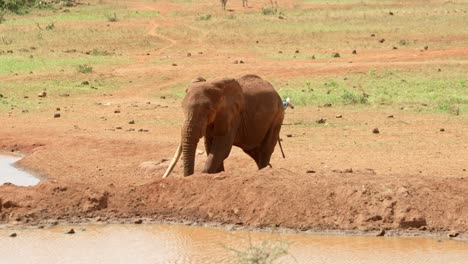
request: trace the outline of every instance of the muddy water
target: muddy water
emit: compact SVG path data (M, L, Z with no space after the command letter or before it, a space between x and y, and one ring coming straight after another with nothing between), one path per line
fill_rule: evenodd
M42 230L0 230L0 263L32 264L65 263L69 264L80 263L130 263L134 264L145 263L235 263L234 256L225 246L241 250L249 244L249 238L255 246L265 240L282 240L290 243L289 249L291 256L284 257L277 263L306 263L335 264L339 263L360 264L374 263L385 264L412 264L438 264L442 263L459 264L468 264L468 243L434 238L403 238L323 236L299 234L277 234L241 231L228 231L212 228L192 227L173 225L110 225L98 227L75 227L76 233L71 236L63 232L71 227L58 227ZM15 231L18 235L14 239L8 236Z
M7 183L11 183L18 186L32 186L38 184L40 180L32 175L13 166L13 163L21 159L21 157L13 156L8 156L0 155L0 185Z

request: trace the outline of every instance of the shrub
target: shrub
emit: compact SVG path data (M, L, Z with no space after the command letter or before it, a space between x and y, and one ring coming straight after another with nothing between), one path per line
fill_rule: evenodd
M264 241L257 245L253 245L249 238L249 246L244 250L239 250L226 247L229 251L231 251L235 254L237 261L241 264L271 264L278 260L281 257L289 255L289 243L282 241Z
M364 93L360 94L350 91L345 89L344 91L343 89L343 94L339 96L344 104L366 104L368 101L368 95Z
M113 15L107 15L107 18L109 22L115 22L119 21L119 19L114 11Z
M207 15L200 16L199 19L200 20L207 21L211 19L212 17L212 15L211 14L207 14Z
M274 15L278 12L277 11L275 8L271 7L263 7L262 10L262 14L265 15Z
M84 65L78 65L78 72L81 73L92 73L93 71L93 67L90 66L86 64L82 64Z

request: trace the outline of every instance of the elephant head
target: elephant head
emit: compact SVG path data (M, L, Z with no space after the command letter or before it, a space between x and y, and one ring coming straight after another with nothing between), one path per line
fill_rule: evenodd
M230 132L234 129L235 123L240 123L240 114L243 110L244 106L244 98L242 93L242 89L238 82L234 79L225 78L212 81L206 81L202 78L196 78L186 91L186 94L182 102L185 119L181 132L181 137L179 145L172 161L163 177L167 177L172 170L182 154L184 170L184 176L188 176L194 174L194 166L196 150L200 138L204 137L208 133L216 133L221 134Z

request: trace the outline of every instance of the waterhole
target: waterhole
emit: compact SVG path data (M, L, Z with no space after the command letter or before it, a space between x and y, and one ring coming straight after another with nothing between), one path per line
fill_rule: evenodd
M38 184L40 180L32 175L28 173L13 166L15 162L21 159L21 157L0 155L0 185L3 185L5 183L11 183L18 186L32 186Z
M277 263L358 264L378 263L383 264L438 264L442 263L459 264L466 264L468 259L468 243L437 238L372 237L342 236L323 236L303 234L285 234L239 231L227 231L222 229L172 225L109 225L98 227L94 226L74 227L75 234L64 234L73 227L55 227L51 229L21 230L16 231L0 229L0 263L31 264L68 263L99 263L103 264L126 263L138 264L157 263L239 263L232 250L245 250L250 244L259 246L262 241L283 241L289 244L288 251L290 255L282 257ZM16 237L9 237L12 232L18 233Z

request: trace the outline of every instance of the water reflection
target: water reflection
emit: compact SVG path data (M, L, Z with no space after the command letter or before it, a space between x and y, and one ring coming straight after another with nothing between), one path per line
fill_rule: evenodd
M468 243L460 242L430 238L341 237L337 236L322 236L298 234L277 234L241 231L226 231L221 229L167 225L111 225L99 227L85 227L85 232L76 227L77 234L71 235L63 234L65 227L58 227L46 230L19 230L16 238L7 237L11 231L0 230L0 263L71 263L130 263L134 264L143 263L236 263L233 254L225 246L238 249L246 248L251 238L253 244L257 244L264 240L281 240L290 242L290 252L293 257L283 257L279 263L314 263L327 264L348 263L352 264L381 263L396 264L400 263L411 264L426 264L437 263L466 264L468 257Z

